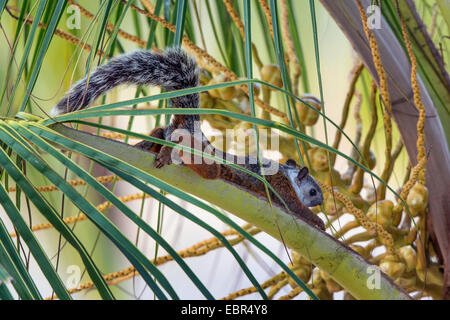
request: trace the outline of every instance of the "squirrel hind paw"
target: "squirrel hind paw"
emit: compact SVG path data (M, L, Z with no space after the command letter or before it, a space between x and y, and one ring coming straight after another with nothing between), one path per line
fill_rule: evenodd
M321 219L319 223L316 223L316 225L320 230L325 231L326 229L323 221Z
M323 231L325 231L326 230L325 225L322 219L316 215L314 215L314 218L310 220L314 226L315 226L319 229Z

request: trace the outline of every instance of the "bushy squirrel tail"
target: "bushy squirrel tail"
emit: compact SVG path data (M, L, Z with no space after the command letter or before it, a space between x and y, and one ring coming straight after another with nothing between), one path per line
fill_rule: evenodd
M144 50L139 50L113 58L107 63L96 68L90 75L79 81L68 91L66 95L51 111L52 116L83 109L89 106L96 98L117 86L123 84L130 84L138 86L146 86L150 85L162 87L168 91L194 87L198 86L198 70L195 60L188 55L183 49L167 49L162 53ZM170 99L169 104L174 107L183 108L199 108L199 94L191 94Z

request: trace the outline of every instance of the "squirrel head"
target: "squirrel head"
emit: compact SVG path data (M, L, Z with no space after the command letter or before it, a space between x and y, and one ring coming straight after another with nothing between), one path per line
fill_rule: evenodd
M307 167L300 167L294 160L290 159L285 162L286 175L290 181L300 201L305 205L309 207L313 207L319 205L323 202L323 197L322 192L319 186L315 180L309 175L309 171Z

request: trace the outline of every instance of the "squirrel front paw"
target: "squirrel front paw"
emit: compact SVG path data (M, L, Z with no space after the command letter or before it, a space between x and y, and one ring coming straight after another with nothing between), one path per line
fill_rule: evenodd
M156 156L154 164L156 168L161 168L165 165L168 165L172 163L172 148L171 148L167 146L163 146L160 150L158 154Z
M145 140L143 140L133 146L139 149L146 151L152 151L152 150L155 146L155 144L153 142Z
M143 140L133 146L142 150L148 151L156 153L159 153L162 146L162 145L147 140ZM150 134L150 137L154 137L160 139L164 139L164 128L160 127L157 127L159 128L155 128Z

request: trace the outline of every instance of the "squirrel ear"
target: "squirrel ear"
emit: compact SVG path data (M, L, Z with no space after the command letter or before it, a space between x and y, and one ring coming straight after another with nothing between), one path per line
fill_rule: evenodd
M297 165L296 161L292 159L288 159L285 163L287 165L291 167L296 167Z
M304 178L308 175L309 171L307 167L303 167L299 172L297 178L299 179L297 180L302 180Z

